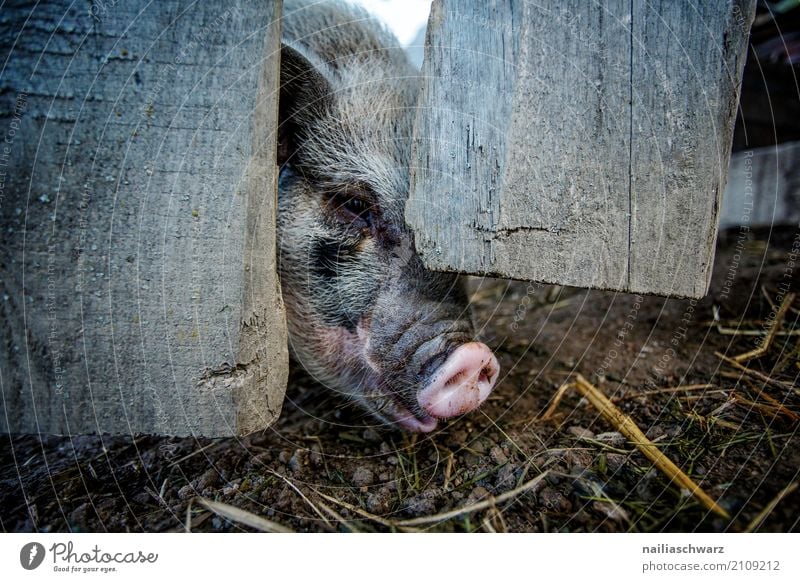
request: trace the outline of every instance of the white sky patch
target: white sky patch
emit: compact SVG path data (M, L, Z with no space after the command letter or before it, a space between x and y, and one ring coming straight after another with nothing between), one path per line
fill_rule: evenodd
M414 40L419 30L426 25L430 10L431 0L349 0L350 2L361 6L385 23L398 39L402 45L407 46Z

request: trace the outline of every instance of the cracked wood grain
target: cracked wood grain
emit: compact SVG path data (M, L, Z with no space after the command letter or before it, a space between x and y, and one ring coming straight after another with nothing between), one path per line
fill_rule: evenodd
M2 162L5 178L0 221L5 237L0 253L0 317L2 398L0 402L0 432L93 433L229 436L266 428L280 412L288 367L284 314L275 273L276 141L280 1L195 3L179 0L120 2L91 12L85 3L57 2L16 4L3 10L0 43L7 65L0 74L0 130L17 129Z
M717 229L717 215L725 180L747 38L754 11L754 1L655 4L616 0L600 5L576 1L540 4L510 0L493 0L476 4L467 0L434 0L430 18L412 165L411 192L405 218L414 231L417 248L428 268L642 293L700 297L707 291Z

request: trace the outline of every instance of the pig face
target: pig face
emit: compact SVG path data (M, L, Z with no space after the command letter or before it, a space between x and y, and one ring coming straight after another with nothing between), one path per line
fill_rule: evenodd
M293 357L319 382L360 404L385 424L423 433L435 429L438 419L452 417L473 410L485 400L499 375L499 364L489 348L476 340L462 281L457 276L428 271L415 253L413 235L404 222L404 206L408 196L411 135L417 86L416 73L409 66L409 75L385 74L374 62L353 60L343 67L322 63L310 52L284 45L282 54L278 161L280 165L278 218L279 266Z

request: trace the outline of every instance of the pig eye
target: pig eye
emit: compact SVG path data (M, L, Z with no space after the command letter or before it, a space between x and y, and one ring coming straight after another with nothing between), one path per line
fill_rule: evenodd
M332 203L341 221L345 223L360 228L364 228L370 226L372 221L371 213L372 209L370 202L362 198L349 195L337 195L332 198Z
M345 202L344 207L346 210L354 214L361 216L369 210L369 206L364 200L357 198L351 198Z

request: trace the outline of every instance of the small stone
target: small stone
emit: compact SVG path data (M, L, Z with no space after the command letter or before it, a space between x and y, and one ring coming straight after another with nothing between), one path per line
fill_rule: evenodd
M352 477L353 484L359 487L364 487L369 486L373 484L375 479L373 472L365 467L359 467L354 473Z
M490 454L491 459L497 464L502 464L507 463L508 459L506 455L503 451L501 447L496 446L491 449Z
M580 469L584 469L592 466L594 460L592 455L587 451L579 449L570 449L565 452L564 459L570 469L576 468Z
M320 445L316 443L311 446L310 461L313 467L319 468L324 466L324 460Z
M419 495L406 499L405 504L406 510L412 515L429 515L435 513L436 509L433 492L428 491Z
M540 503L546 508L558 512L569 512L572 508L571 502L558 490L552 487L546 487L540 491L537 497Z
M219 474L217 470L212 468L205 471L196 481L193 488L198 491L203 491L216 485L219 481Z
M467 432L462 427L453 429L450 434L451 438L450 440L453 445L460 446L464 444L467 438Z
M606 460L607 472L615 473L623 467L627 463L628 459L628 455L616 453L606 453Z
M287 484L281 490L278 495L276 500L274 502L274 507L282 511L286 511L290 510L292 506L293 496L293 492Z
M378 432L371 428L366 428L362 434L362 438L368 442L377 443L382 441L382 437Z
M222 495L226 497L230 497L236 494L239 489L240 484L238 480L228 484L223 487L222 491Z
M662 437L666 436L666 432L663 426L657 425L652 425L647 429L646 434L647 438L654 441Z
M178 498L184 501L194 497L196 493L193 487L189 483L179 489L178 494Z
M309 455L308 451L304 449L297 449L289 460L288 464L290 469L294 472L298 472L308 463L308 459Z
M515 476L516 466L512 463L503 466L498 473L495 482L495 489L511 489L516 483L516 474Z
M572 426L567 429L568 432L577 438L590 439L594 439L595 436L593 432L585 428L578 426Z
M487 448L485 442L481 439L477 439L470 443L470 448L478 454L485 454Z
M390 506L391 493L388 488L384 487L378 491L367 496L366 506L367 510L377 515L388 513Z

